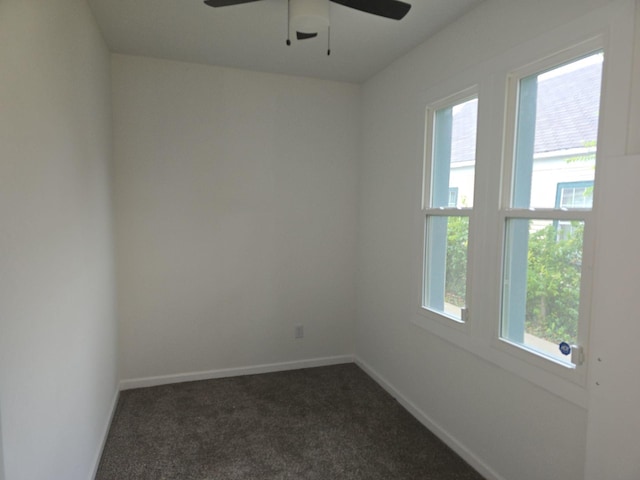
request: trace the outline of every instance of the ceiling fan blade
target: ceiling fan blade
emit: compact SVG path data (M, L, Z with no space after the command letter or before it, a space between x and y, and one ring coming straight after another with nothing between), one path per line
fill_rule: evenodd
M407 14L411 7L411 5L397 0L330 0L341 5L372 14L392 19L399 20L403 18Z
M211 7L222 7L255 2L261 0L205 0L204 3Z
M296 34L297 41L298 40L304 40L317 37L318 35L318 33L306 33L297 31Z

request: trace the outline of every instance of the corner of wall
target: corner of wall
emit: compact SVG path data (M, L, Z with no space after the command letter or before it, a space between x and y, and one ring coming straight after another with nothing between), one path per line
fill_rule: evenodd
M94 460L94 465L92 479L97 475L101 460L102 455L107 441L110 429L118 404L120 394L120 390L117 385L115 391L110 410L103 428L102 436L102 440L97 449ZM0 480L5 480L2 476L2 470L0 470Z

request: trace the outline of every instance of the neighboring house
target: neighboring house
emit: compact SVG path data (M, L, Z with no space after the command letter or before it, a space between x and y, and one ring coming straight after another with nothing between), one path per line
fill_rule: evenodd
M531 197L531 206L535 208L571 208L590 207L592 202L599 105L602 65L599 55L597 63L592 60L579 64L577 68L556 70L550 75L540 75L538 83L537 115ZM474 194L473 175L475 164L475 133L473 128L477 120L476 102L468 102L453 111L454 120L453 125L449 205L461 207L468 205Z

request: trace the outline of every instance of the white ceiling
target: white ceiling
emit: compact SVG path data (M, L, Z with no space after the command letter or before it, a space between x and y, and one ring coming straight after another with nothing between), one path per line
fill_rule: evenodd
M112 52L161 58L350 82L363 82L471 8L482 0L405 0L413 6L403 21L396 21L364 13L331 2L330 8L331 36L331 56L327 56L327 33L321 33L317 38L303 41L292 40L292 46L286 46L287 22L287 0L264 0L253 3L217 8L208 7L200 0L88 0Z

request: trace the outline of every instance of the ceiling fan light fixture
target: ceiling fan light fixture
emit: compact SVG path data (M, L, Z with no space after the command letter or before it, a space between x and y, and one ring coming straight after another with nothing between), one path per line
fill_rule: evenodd
M329 0L290 0L290 24L291 30L298 32L311 33L317 33L329 27Z

